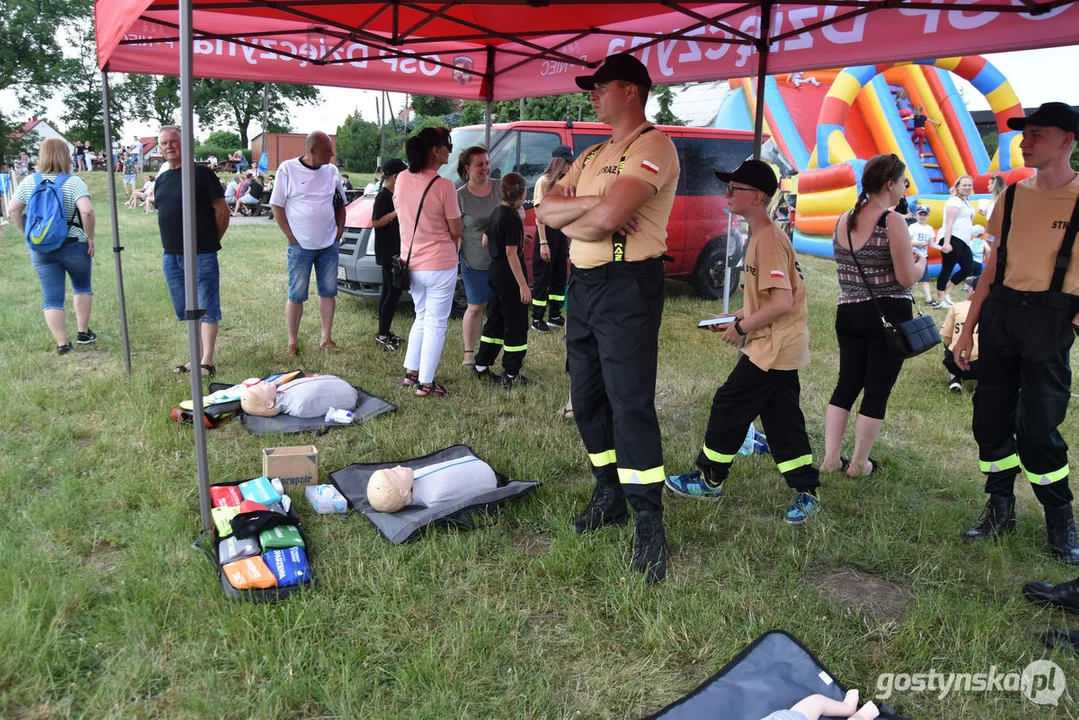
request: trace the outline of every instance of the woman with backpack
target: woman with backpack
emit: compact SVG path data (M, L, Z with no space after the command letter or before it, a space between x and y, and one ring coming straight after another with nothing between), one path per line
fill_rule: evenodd
M65 310L65 277L71 277L77 325L77 345L96 342L97 336L89 327L92 298L91 279L94 244L95 215L86 184L80 177L71 175L71 159L66 145L61 139L51 138L43 141L38 154L37 172L23 180L16 189L10 208L12 221L26 237L33 266L39 277L44 297L44 312L46 323L56 342L58 354L65 355L73 350L67 336Z

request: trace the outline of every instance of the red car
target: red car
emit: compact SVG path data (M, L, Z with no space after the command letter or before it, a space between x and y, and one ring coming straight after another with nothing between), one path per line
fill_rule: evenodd
M667 255L672 259L665 264L667 277L692 281L703 297L722 298L725 278L729 217L723 184L713 174L718 169L732 170L753 154L753 134L749 132L675 126L656 126L672 138L678 151L681 170L676 197L668 223ZM553 149L560 144L570 145L577 154L609 137L609 127L601 123L581 122L521 121L492 125L490 158L492 178L517 171L527 179L530 197L535 182L546 168ZM458 154L469 146L485 144L485 126L476 125L452 129L453 152L440 173L461 185L456 173ZM733 241L730 250L732 261L732 290L738 287L743 249L741 242ZM530 209L526 217L526 230L533 232L535 224L535 213ZM531 253L526 253L526 262L531 265Z

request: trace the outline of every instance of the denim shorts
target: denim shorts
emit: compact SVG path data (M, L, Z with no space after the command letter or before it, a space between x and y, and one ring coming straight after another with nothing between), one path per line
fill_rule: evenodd
M88 253L88 243L75 241L70 242L51 252L45 253L30 249L31 262L38 275L44 296L44 310L55 309L64 309L66 275L70 276L73 294L91 294L92 259Z
M217 253L202 253L197 255L198 306L205 311L200 320L205 323L215 323L220 321L222 317L219 289L219 267ZM184 257L182 253L163 253L163 269L176 317L181 321L185 320L186 300L184 269Z
M260 204L260 199L256 198L249 194L245 194L245 195L241 197L241 202L246 205L256 205Z
M460 269L466 293L467 303L471 305L484 305L489 301L490 288L488 282L488 271L475 269L469 266L462 255L460 259Z
M288 300L295 303L302 303L307 301L312 267L315 271L318 297L336 297L338 272L339 247L336 242L326 248L315 250L309 250L302 247L297 243L289 243L287 254L288 280Z

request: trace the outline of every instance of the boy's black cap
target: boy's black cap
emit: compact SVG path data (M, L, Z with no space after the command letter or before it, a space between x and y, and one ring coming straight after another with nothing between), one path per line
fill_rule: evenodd
M716 171L715 175L720 180L728 183L735 181L745 184L769 196L773 196L778 189L779 184L774 172L768 164L758 160L746 160L733 172Z
M407 169L407 165L400 159L393 158L388 160L383 164L382 173L386 177L398 174Z
M1051 102L1043 104L1028 117L1007 119L1007 124L1010 129L1020 131L1028 125L1040 127L1056 127L1079 136L1079 115L1067 104L1060 102Z
M609 56L598 70L592 75L579 76L575 78L576 84L582 89L588 91L593 90L596 84L618 80L651 88L653 83L644 64L632 55L623 53Z

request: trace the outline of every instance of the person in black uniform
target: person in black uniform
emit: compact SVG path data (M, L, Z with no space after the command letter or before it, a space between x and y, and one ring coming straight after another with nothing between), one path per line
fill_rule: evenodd
M378 329L375 339L376 343L388 351L396 351L400 346L402 339L391 331L392 320L395 314L402 291L393 286L391 268L392 258L400 253L400 228L393 202L393 196L397 175L408 168L402 160L394 158L386 161L383 166L381 187L374 201L372 211L372 226L374 230L375 256L376 262L382 269L382 283L378 307L379 319Z
M961 369L969 370L973 328L979 327L979 383L974 398L973 428L989 498L981 524L965 533L968 540L981 541L1015 530L1014 480L1022 470L1044 509L1051 552L1069 565L1079 564L1079 548L1072 509L1067 446L1058 429L1066 414L1072 389L1069 355L1079 324L1079 263L1073 262L1073 246L1079 226L1079 177L1069 163L1079 129L1079 115L1063 103L1046 103L1028 118L1009 118L1009 128L1024 131L1021 147L1025 165L1038 169L1037 175L1008 188L989 220L988 233L997 239L958 340L953 349L954 360Z
M572 239L569 253L572 264L568 302L574 311L568 319L566 340L574 415L597 483L589 503L574 521L575 530L584 532L627 521L626 499L637 513L632 567L651 584L666 577L667 549L662 513L662 496L665 477L660 431L655 406L658 341L664 298L663 255L666 249L666 226L673 203L679 172L677 152L671 139L647 122L644 109L652 83L644 64L629 54L610 56L594 75L576 78L579 87L589 92L599 119L611 126L611 138L579 155L564 178L547 191L539 208L536 221L561 230Z
M532 297L524 271L523 255L524 227L520 212L526 194L526 180L519 173L509 173L500 180L501 205L491 214L483 240L493 260L488 272L488 283L491 289L487 310L487 320L481 332L479 349L476 354L474 373L477 377L493 380L507 387L530 384L521 371L527 347L528 323L528 310ZM490 369L501 350L503 354L504 376L499 376Z

